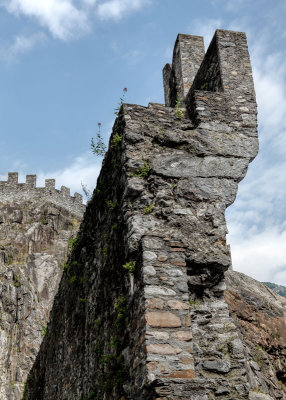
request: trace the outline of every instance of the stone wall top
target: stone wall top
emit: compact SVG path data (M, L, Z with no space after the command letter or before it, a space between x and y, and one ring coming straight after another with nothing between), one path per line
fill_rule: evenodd
M0 181L0 202L5 202L13 200L29 200L42 199L64 208L81 218L85 210L85 206L83 203L82 195L78 193L74 193L74 197L70 195L70 189L64 186L59 190L55 188L55 179L45 179L45 187L37 187L36 185L37 175L26 175L26 183L18 183L18 172L9 172L7 181Z
M188 105L192 96L194 91L222 92L234 99L241 96L251 102L255 102L255 94L250 61L245 33L218 29L215 33L206 53L204 54L203 38L198 36L182 35L178 35L174 49L172 64L168 64L164 67L163 72L165 99L165 104L174 108L178 99Z
M174 107L177 100L183 101L192 85L194 79L204 57L204 46L203 37L199 36L194 36L182 34L178 34L174 47L172 64L166 64L163 70L163 74L165 97L165 102L167 106Z

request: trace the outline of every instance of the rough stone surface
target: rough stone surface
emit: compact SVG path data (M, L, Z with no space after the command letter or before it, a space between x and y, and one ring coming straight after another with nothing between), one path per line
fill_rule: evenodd
M8 183L0 182L0 400L18 400L22 398L23 386L37 354L47 326L49 315L62 273L62 265L67 255L69 238L76 235L79 226L78 205L74 214L69 211L71 203L67 200L67 208L61 207L44 190L29 187L30 181L18 188L17 174L9 174ZM21 190L21 195L15 195L14 190ZM37 197L30 193L37 189Z
M250 399L255 400L286 399L286 321L284 315L286 308L286 299L280 296L268 288L263 284L258 282L244 274L232 271L228 271L226 277L227 289L225 293L225 298L229 306L230 312L238 327L244 340L243 343L246 360L248 378L251 388ZM233 343L232 352L238 351L236 343Z
M21 202L25 200L43 203L47 202L63 208L71 213L81 219L85 210L85 206L82 201L82 197L79 193L75 193L74 196L70 196L70 189L62 185L61 190L55 189L55 179L45 179L45 187L36 187L36 175L26 175L26 183L18 183L18 173L14 172L9 172L7 181L0 181L0 185L1 201L8 203L12 201L16 201Z
M147 107L124 104L114 125L109 146L92 200L88 205L75 248L71 255L56 296L47 332L28 380L24 398L30 400L122 399L139 400L163 399L167 400L248 399L250 385L245 353L241 335L229 313L224 297L224 273L231 266L230 250L226 242L225 210L235 199L238 182L245 176L249 162L256 156L258 149L256 103L245 33L217 30L204 59L201 39L181 35L176 43L172 66L166 67L164 73L165 94L167 106L152 103ZM181 95L184 108L177 101ZM189 302L190 308L180 306Z

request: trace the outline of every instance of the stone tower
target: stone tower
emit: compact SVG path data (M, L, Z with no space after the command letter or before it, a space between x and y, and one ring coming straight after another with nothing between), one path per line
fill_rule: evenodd
M151 103L148 107L124 104L115 122L109 146L92 200L88 205L80 231L60 284L45 337L35 363L30 373L24 397L29 400L124 399L135 400L162 399L167 400L248 399L249 389L243 344L224 300L224 273L231 265L230 249L226 242L225 209L235 200L238 182L245 176L248 165L258 152L256 100L245 33L217 30L205 55L202 37L183 35L177 35L172 64L164 68L165 105Z

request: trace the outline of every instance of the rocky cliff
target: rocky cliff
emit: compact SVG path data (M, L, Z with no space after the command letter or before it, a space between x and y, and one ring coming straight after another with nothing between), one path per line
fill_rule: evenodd
M284 286L269 282L263 282L264 286L265 285L281 296L286 297L286 287Z
M256 156L258 149L255 95L245 33L217 30L205 55L202 37L179 35L174 48L173 63L164 68L165 105L151 104L147 107L123 104L114 126L109 146L93 197L87 208L79 233L59 286L47 330L35 363L29 375L24 396L28 400L122 399L136 400L161 399L168 400L247 399L253 394L242 335L229 311L224 295L225 287L225 272L231 266L230 250L226 242L225 210L235 199L238 182L245 176L249 162Z
M226 275L226 279L227 289L225 293L225 299L228 304L230 312L241 334L243 341L247 370L248 381L250 385L250 400L257 400L286 399L286 299L278 295L263 284L241 273L230 271ZM227 351L222 348L221 351Z
M18 400L22 398L24 383L36 357L41 342L46 333L46 327L49 319L49 315L62 273L62 266L68 253L68 243L77 232L84 208L79 199L73 210L72 205L73 199L67 197L66 202L62 196L61 201L57 201L60 197L60 192L50 187L40 188L35 187L35 176L28 176L26 184L17 184L17 173L9 174L8 182L0 182L0 400Z

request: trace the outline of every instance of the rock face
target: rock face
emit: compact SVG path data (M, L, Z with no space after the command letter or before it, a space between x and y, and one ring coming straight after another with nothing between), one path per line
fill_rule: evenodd
M284 286L269 282L263 282L264 286L265 285L281 296L286 297L286 287Z
M152 104L147 107L132 105L123 105L114 126L109 146L92 200L88 205L80 231L65 269L54 304L47 330L35 363L29 375L24 396L26 400L124 399L135 400L162 399L166 400L249 399L250 384L244 348L241 335L229 313L224 297L225 284L224 274L231 264L230 251L226 241L225 209L235 200L238 182L245 176L249 162L256 156L258 149L255 94L245 33L217 30L205 56L201 38L184 35L179 35L175 45L173 63L163 69L166 105Z
M256 400L263 399L286 399L286 299L269 290L266 286L243 274L229 270L226 275L226 279L227 289L225 293L225 299L229 306L230 313L241 333L245 349L248 380L251 386L250 399Z
M49 315L62 273L62 265L67 255L69 238L76 235L84 206L78 201L72 213L72 205L73 199L68 200L66 208L64 200L58 202L59 191L55 191L55 198L51 188L37 188L30 183L28 175L26 184L17 184L17 174L10 172L7 182L0 182L0 400L18 400L22 398L23 387L29 371L34 361L45 333ZM32 175L34 184L36 178Z

